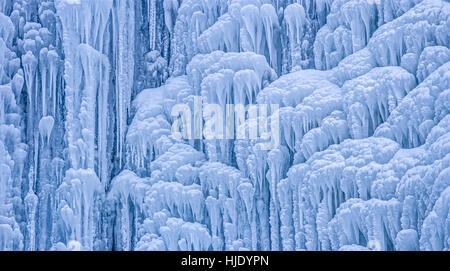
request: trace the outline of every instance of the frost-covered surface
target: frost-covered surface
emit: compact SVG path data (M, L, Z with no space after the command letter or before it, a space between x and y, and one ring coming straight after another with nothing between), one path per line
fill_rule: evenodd
M0 0L0 250L409 250L450 250L450 2L445 0L91 0ZM253 140L178 139L171 134L171 126L177 120L170 112L175 103L193 109L197 95L204 104L217 104L224 110L227 104L280 104L280 144L276 149L264 150ZM246 119L242 125L250 127L251 121Z

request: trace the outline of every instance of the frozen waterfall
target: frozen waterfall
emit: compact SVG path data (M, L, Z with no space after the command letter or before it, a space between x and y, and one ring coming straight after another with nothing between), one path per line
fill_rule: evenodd
M450 4L447 0L34 0L0 0L0 250L375 250L450 250ZM179 126L181 133L174 134L174 126Z

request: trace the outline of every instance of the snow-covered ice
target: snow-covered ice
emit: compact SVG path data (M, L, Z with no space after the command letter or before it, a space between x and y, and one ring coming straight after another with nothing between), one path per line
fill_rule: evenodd
M450 2L445 0L143 0L0 0L0 250L329 250L342 251L365 250L450 250ZM271 127L271 133L278 136L280 144L263 149L263 140L242 138L233 128L231 138L217 139L198 132L195 125L210 124L218 116L195 111L211 105L225 113L231 106L276 105L280 108L269 117L271 121L279 117L279 129ZM250 130L257 126L259 135L269 131L248 111L223 124ZM173 114L174 107L194 114ZM182 128L178 135L173 132L177 124Z

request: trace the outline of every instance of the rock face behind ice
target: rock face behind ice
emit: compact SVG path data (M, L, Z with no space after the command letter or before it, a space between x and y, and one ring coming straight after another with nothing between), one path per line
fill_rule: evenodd
M450 4L447 0L303 0L219 0L209 1L187 0L102 1L94 0L0 0L0 250L410 250L449 250L450 162ZM174 105L180 104L192 111L199 95L203 104L216 104L225 111L228 104L279 104L280 144L276 149L263 150L257 140L177 139L170 130L179 119L171 114ZM249 128L253 122L246 116L240 126ZM199 115L203 124L210 116Z

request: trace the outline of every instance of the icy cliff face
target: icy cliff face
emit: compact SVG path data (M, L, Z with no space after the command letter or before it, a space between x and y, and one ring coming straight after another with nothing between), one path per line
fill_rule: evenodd
M0 250L379 250L450 250L450 2L445 0L57 0L0 0ZM194 112L199 100L205 105L214 105L226 112L228 105L278 105L279 126L276 130L280 144L268 150L257 141L233 137L226 139L208 138L186 129L182 133L194 135L190 140L175 137L171 127L185 117L171 114L175 105ZM254 123L251 115L245 115L234 123L250 129ZM193 123L209 123L211 116L199 114L192 118Z

